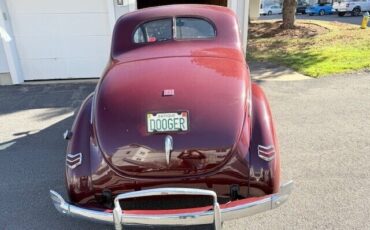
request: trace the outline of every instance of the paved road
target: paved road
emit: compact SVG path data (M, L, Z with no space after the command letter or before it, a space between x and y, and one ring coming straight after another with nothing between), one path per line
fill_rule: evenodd
M338 22L347 23L351 24L360 25L362 21L362 16L360 16L354 17L349 15L349 14L343 17L339 17L338 15L332 15L318 16L314 16L304 15L298 14L300 15L296 15L297 20L298 19L307 20L317 20L330 21L334 21ZM259 20L271 20L282 19L282 15L271 15L269 16L263 16L259 17ZM368 25L370 26L370 21Z
M370 74L364 74L290 82L260 82L270 100L278 131L282 153L282 172L284 180L293 179L295 183L295 190L289 202L280 209L224 224L225 229L365 229L370 225L370 111ZM94 84L79 84L30 85L0 87L0 229L90 229L112 229L108 226L68 218L59 215L52 206L47 193L52 188L60 192L64 191L64 181L63 176L65 143L60 134L72 124L72 113L86 96L94 89Z

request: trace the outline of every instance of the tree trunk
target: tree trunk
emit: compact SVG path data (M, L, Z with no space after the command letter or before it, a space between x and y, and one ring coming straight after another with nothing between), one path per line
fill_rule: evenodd
M296 7L297 3L296 0L284 0L283 5L283 21L282 28L285 29L293 29L294 27L295 19Z

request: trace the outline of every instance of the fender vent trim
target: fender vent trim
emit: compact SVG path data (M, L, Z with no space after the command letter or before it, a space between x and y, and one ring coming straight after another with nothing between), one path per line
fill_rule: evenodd
M275 155L275 150L274 145L265 146L261 145L258 145L258 156L262 159L266 161L270 161L274 159Z
M73 169L77 167L82 164L82 153L78 153L76 154L67 154L66 159L66 165L71 169Z

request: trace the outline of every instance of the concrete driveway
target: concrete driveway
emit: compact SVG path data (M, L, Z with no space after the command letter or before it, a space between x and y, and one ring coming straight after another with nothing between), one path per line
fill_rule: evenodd
M298 14L297 16L296 14L296 19L309 20L314 20L331 21L345 23L351 24L358 25L360 26L362 21L362 16L360 16L354 17L349 14L343 17L339 17L338 15L334 15L316 16L318 15L313 16ZM259 20L282 20L282 15L273 15L267 16L261 16L260 15ZM368 25L369 27L370 25L370 21Z
M284 180L294 179L295 189L288 203L279 209L247 218L225 223L224 229L367 229L370 224L370 103L370 74L359 74L348 76L330 77L317 80L310 80L283 82L259 82L269 98L276 121L282 154L282 174ZM112 227L64 217L58 214L53 208L49 198L49 188L64 193L64 151L67 143L62 139L62 132L71 126L73 112L87 95L94 90L95 83L77 83L75 84L0 86L0 223L1 229L112 229ZM192 229L208 229L201 226ZM131 229L143 229L139 227Z

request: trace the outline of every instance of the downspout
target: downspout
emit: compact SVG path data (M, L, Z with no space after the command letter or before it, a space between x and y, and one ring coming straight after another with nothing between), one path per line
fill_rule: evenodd
M3 45L8 64L9 69L11 76L13 84L20 84L24 82L22 70L20 63L15 41L11 25L7 7L5 0L0 0L0 38Z

